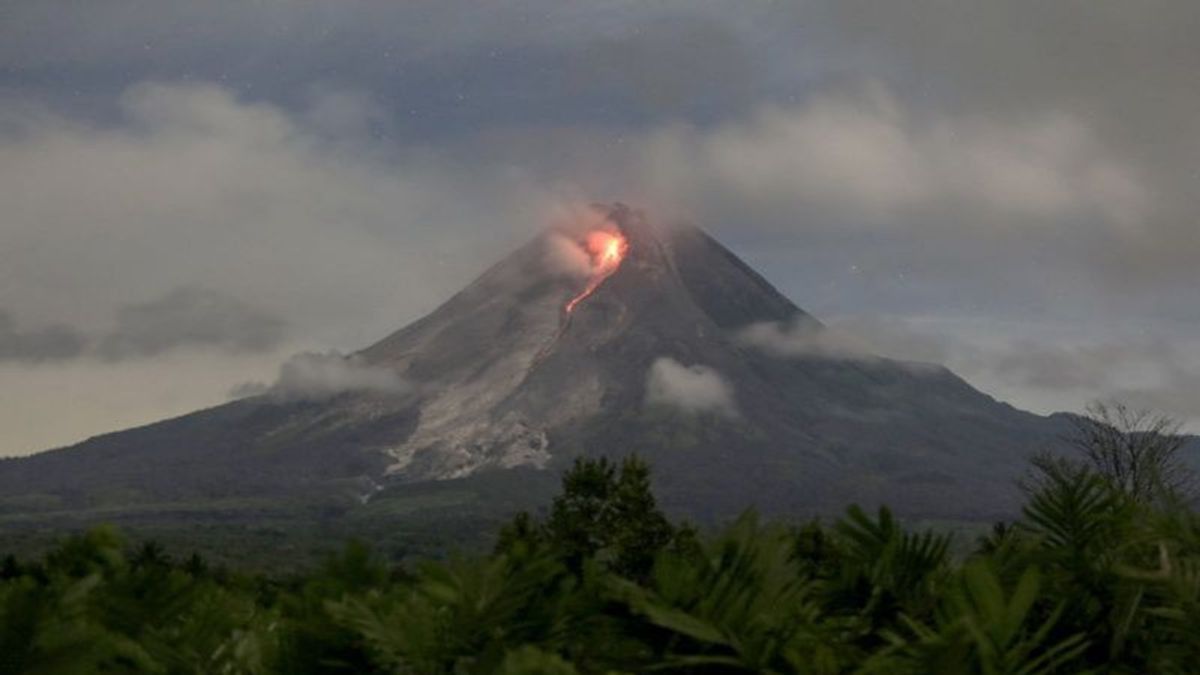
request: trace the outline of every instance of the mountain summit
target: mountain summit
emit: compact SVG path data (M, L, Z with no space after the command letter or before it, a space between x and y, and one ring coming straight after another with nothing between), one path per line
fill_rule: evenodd
M515 492L538 483L577 456L639 453L654 464L658 490L669 509L701 519L720 518L752 505L770 513L817 513L840 509L850 502L887 503L908 515L990 517L1007 514L1015 505L1015 480L1028 454L1054 438L1058 423L994 401L940 366L899 362L829 346L826 329L720 244L696 227L656 227L638 210L619 205L598 206L583 223L548 230L491 268L435 311L350 357L321 366L334 373L353 372L336 386L290 387L286 376L266 393L156 424L94 438L69 448L0 463L0 514L32 507L61 510L323 495L352 495L364 504L376 494L426 490L430 484L471 486L498 477Z

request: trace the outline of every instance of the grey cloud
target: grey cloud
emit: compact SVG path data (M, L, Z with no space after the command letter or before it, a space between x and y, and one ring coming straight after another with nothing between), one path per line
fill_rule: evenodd
M1041 105L1023 115L993 117L976 111L926 110L881 80L869 80L814 87L802 101L786 104L763 102L741 117L712 124L675 123L623 134L618 144L602 129L562 131L535 129L499 139L490 156L516 158L548 183L572 180L594 196L645 204L656 217L689 220L710 228L726 242L757 247L777 260L778 270L763 269L772 278L782 277L784 289L814 293L814 283L838 283L833 300L844 302L851 289L845 270L853 268L867 306L844 304L834 311L896 311L895 297L907 303L901 310L940 311L952 302L960 306L1001 303L1026 310L1077 311L1080 299L1106 292L1095 281L1111 278L1107 260L1118 251L1127 253L1130 270L1157 259L1150 250L1129 251L1129 241L1154 241L1164 226L1161 188L1145 165L1114 147L1085 113ZM1193 266L1176 268L1177 281L1196 274ZM1054 297L1044 292L1048 285L1060 290ZM1132 307L1139 299L1123 297Z
M751 326L738 335L742 343L778 357L809 357L869 360L885 357L901 360L919 369L930 363L946 365L989 393L1002 392L1022 404L1039 408L1043 412L1080 409L1092 400L1110 399L1173 415L1185 421L1200 421L1200 343L1138 335L1100 339L1065 336L1046 326L1025 323L1020 329L999 330L993 325L957 327L953 321L924 322L903 317L860 315L834 318L826 328L768 322Z
M14 319L6 312L0 310L0 361L10 360L32 362L57 360L75 357L83 353L86 343L86 338L76 330L62 325L54 325L28 330L20 330Z
M1142 339L1134 340L1055 345L1038 344L1020 340L1010 347L994 351L980 367L991 370L997 378L1025 387L1051 392L1060 391L1084 392L1087 398L1120 401L1136 408L1149 409L1193 422L1200 421L1200 360L1164 340Z
M999 121L969 116L917 114L879 83L869 83L856 92L826 92L796 106L767 105L748 118L709 129L674 128L655 133L647 142L650 184L677 202L701 207L714 198L732 202L745 213L776 212L765 220L778 222L786 214L826 215L839 230L859 224L884 232L915 222L928 233L950 237L1007 236L1043 231L1047 224L1089 218L1118 232L1141 224L1150 209L1150 190L1132 166L1110 153L1085 118L1048 109L1024 120Z
M743 108L755 91L759 71L742 37L729 22L713 16L679 14L672 16L646 20L640 29L611 36L597 36L582 42L582 54L574 63L574 79L587 87L609 84L614 90L625 90L642 109L661 115L706 109L726 112Z
M1182 420L1194 422L1200 418L1200 366L1192 370L1181 370L1175 371L1161 383L1156 386L1116 389L1109 396L1114 399L1125 402L1136 408L1158 411ZM1200 429L1194 423L1190 428L1193 433L1200 433Z
M1113 400L1174 415L1185 421L1200 422L1200 343L1184 338L1151 337L1142 333L1096 336L1061 334L1061 326L1024 325L1019 329L1002 329L986 323L961 332L936 322L928 327L898 318L866 321L866 327L882 324L887 328L864 333L883 354L902 358L924 350L943 358L937 359L985 390L1012 398L1020 405L1033 406L1044 412L1081 409L1093 400Z
M1142 369L1173 370L1177 360L1175 353L1168 345L1157 342L1111 343L1068 345L1047 344L1028 340L1019 340L1014 344L994 354L989 366L1000 377L1019 384L1045 389L1089 389L1100 391L1111 387L1114 373L1132 363Z
M716 370L701 364L686 366L671 358L661 357L653 363L647 375L646 390L646 404L651 405L661 405L673 407L690 413L711 412L727 415L737 415L732 387Z
M931 0L897 3L852 0L829 5L838 45L825 46L868 54L862 68L921 89L927 107L953 108L995 120L1022 119L1051 108L1084 120L1111 150L1155 188L1153 214L1138 227L1115 233L1092 250L1104 280L1119 287L1184 279L1195 283L1194 266L1186 263L1200 254L1200 242L1194 235L1194 216L1200 205L1193 172L1200 149L1200 91L1193 83L1200 66L1200 50L1193 31L1200 22L1200 4L1183 0L1158 0L1142 3L1092 3L1087 0L948 3Z
M746 105L763 68L777 62L772 54L750 53L765 31L746 22L746 16L768 19L776 13L768 7L722 7L677 0L648 4L617 5L543 0L497 5L458 0L422 5L375 0L357 0L333 13L321 2L296 1L252 3L219 0L191 5L166 3L149 10L137 0L116 0L92 7L68 9L57 3L14 3L0 29L0 90L8 83L80 107L106 109L102 101L89 100L116 86L147 79L213 80L290 107L303 100L302 90L317 82L371 90L386 98L387 107L403 119L386 131L415 139L462 134L505 120L518 124L573 124L582 119L641 125L649 116L723 114Z
M425 148L408 148L400 161L360 134L356 98L343 96L308 115L239 99L230 90L210 85L143 84L124 92L119 122L101 125L65 118L38 107L0 107L0 197L6 213L0 233L0 263L12 312L33 323L51 323L65 316L90 335L102 333L123 299L145 297L147 288L200 287L240 298L282 319L315 344L357 346L393 329L397 324L431 307L542 225L541 215L551 198L521 172L454 160ZM178 315L153 319L146 312L171 312L169 306L130 311L107 352L153 351L176 337L245 347L269 338L270 322L257 321L252 336L189 334L136 338L140 330L176 332L161 322L188 320ZM202 310L198 299L178 296L175 300Z
M235 385L229 389L228 396L229 399L239 399L267 394L271 389L271 385L265 382L259 381L247 381Z
M918 0L901 3L879 3L868 0L841 0L828 6L843 48L870 54L867 66L884 72L886 63L911 69L913 76L951 89L937 93L956 97L956 103L986 109L1020 109L1032 103L1085 103L1108 119L1123 111L1143 118L1175 119L1185 114L1176 104L1195 101L1198 91L1177 85L1191 78L1200 60L1192 29L1200 19L1200 7L1186 0L1153 0L1141 3L1095 3L1079 0L1046 3L1029 0L1001 3L974 2L948 3L937 0ZM1144 129L1135 133L1155 134L1164 130ZM816 41L828 36L814 35Z
M283 338L285 325L282 320L232 296L209 289L184 287L177 289L156 300L123 307L118 311L116 329L101 341L98 347L99 353L108 358L124 358L153 356L174 348L186 346L216 348L233 352L259 352L275 348Z
M851 315L832 319L829 323L830 329L868 346L870 352L900 360L944 365L954 351L961 353L965 347L954 343L952 338L918 326L915 322L900 317L885 315Z

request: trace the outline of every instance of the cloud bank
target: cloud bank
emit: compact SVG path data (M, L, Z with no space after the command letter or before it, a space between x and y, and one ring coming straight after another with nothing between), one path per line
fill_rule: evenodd
M836 216L841 226L854 221L891 228L919 218L929 226L946 225L946 218L959 218L958 227L996 227L997 221L979 214L1007 216L1013 226L1066 217L1088 217L1120 227L1136 227L1148 214L1152 194L1134 168L1112 153L1083 118L1064 112L1049 111L1022 122L999 122L983 117L915 114L880 84L871 82L855 93L831 92L794 106L767 105L746 119L706 130L668 129L653 137L653 164L664 171L659 180L666 192L680 193L679 201L702 204L704 194L737 201L749 213L803 207L808 215Z
M28 330L21 330L8 312L0 311L0 361L8 360L30 362L37 362L75 357L83 353L87 339L69 326L54 325Z
M5 204L5 220L0 232L0 268L5 270L6 309L33 325L60 322L67 317L82 330L96 334L127 299L145 297L147 288L205 288L258 308L319 341L352 344L394 328L395 319L432 306L538 228L546 199L519 173L459 162L427 147L398 148L370 136L371 103L366 99L334 92L316 93L300 111L238 98L231 90L208 84L143 83L126 89L119 97L116 119L102 123L67 117L27 100L0 107L0 201ZM147 313L176 311L159 305L127 312L121 319L129 328L160 330ZM184 294L169 299L181 311L205 311L205 298ZM154 338L144 345L133 338L111 346L115 351L155 350Z
M227 353L264 353L280 345L285 335L285 322L256 307L221 292L203 288L181 287L148 302L125 305L117 308L114 327L95 336L87 334L80 329L64 325L53 325L31 330L20 330L9 313L0 311L0 361L10 360L42 363L89 357L117 360L150 358L178 348L200 348Z
M213 290L197 288L179 288L156 300L124 307L118 311L116 329L101 341L98 349L106 358L123 358L152 356L180 346L199 346L212 347L234 352L262 352L277 346L283 338L285 325L283 321L237 299Z
M306 401L320 401L348 392L370 392L386 394L402 394L410 391L410 385L392 370L368 365L355 356L348 356L335 352L321 353L303 353L292 356L280 366L278 377L272 385L249 383L237 386L231 393L236 397L261 394L279 402Z

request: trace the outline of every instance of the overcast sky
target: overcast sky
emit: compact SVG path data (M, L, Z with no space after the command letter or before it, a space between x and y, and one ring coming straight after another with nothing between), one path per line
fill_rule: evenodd
M891 356L945 363L988 393L1038 412L1078 408L1091 399L1114 396L1200 422L1200 3L1063 1L791 2L620 1L414 2L344 0L0 0L0 455L22 454L222 402L247 381L269 380L288 356L302 350L355 350L420 316L537 230L562 203L620 199L662 220L692 220L721 239L802 307Z

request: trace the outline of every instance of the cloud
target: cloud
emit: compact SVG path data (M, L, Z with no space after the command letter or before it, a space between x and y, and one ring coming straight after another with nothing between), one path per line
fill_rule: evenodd
M962 352L966 346L955 343L952 336L940 334L933 329L920 326L918 321L890 315L856 314L832 318L827 324L833 333L844 335L852 342L864 346L871 353L902 361L945 364L954 349Z
M1020 338L1008 345L979 353L975 361L966 365L968 369L1013 386L1051 394L1058 393L1077 398L1074 410L1082 407L1079 403L1094 400L1114 400L1178 417L1194 426L1200 422L1200 345L1188 340L1169 341L1157 338L1135 337L1122 340L1086 340L1074 342L1034 341Z
M1089 389L1096 391L1111 388L1114 380L1120 377L1121 371L1135 368L1144 372L1157 372L1177 360L1170 346L1158 341L1108 342L1073 344L1057 344L1023 339L993 354L988 365L998 376L1015 383L1050 390Z
M144 303L125 306L118 311L116 329L101 341L98 350L106 358L148 357L181 346L211 347L233 352L263 352L278 346L284 335L285 324L282 320L227 294L203 288L179 288L158 299Z
M708 129L670 128L652 137L648 145L659 188L686 203L703 204L706 198L733 200L747 213L759 213L764 209L836 216L839 228L856 222L877 227L895 227L918 219L930 226L948 227L947 218L956 218L955 228L996 227L997 220L979 214L1005 216L1009 227L1043 227L1048 219L1087 217L1123 228L1134 228L1148 215L1152 194L1134 168L1111 154L1083 117L1047 110L1026 120L1001 122L981 117L913 113L878 81L851 92L829 91L797 106L765 105L748 118Z
M179 347L205 347L229 353L243 352L258 353L270 351L283 341L285 324L282 320L236 298L210 289L182 287L151 301L121 307L116 311L115 327L99 335L90 335L70 326L58 324L21 332L8 312L0 311L0 360L49 362L97 355L110 360L149 358Z
M410 391L410 386L395 372L389 369L368 365L357 357L328 352L324 353L303 353L292 356L281 365L276 381L269 386L251 382L239 385L231 391L231 396L240 397L263 394L277 401L324 400L347 392L371 392L387 394L402 394Z
M699 364L688 366L668 357L662 357L655 360L648 373L646 385L646 404L651 405L662 405L674 407L689 413L712 412L728 415L737 414L732 388L721 375L711 368Z
M849 316L831 320L832 331L852 335L857 344L869 344L872 353L903 360L940 363L947 366L987 392L1043 413L1081 409L1094 400L1117 400L1177 416L1195 425L1200 419L1200 344L1192 335L1147 335L1143 325L1132 331L1083 327L1072 323L1023 322L1013 327L990 319L907 318L894 316ZM762 334L779 339L789 334L772 326Z
M1124 402L1136 408L1151 410L1173 416L1186 422L1186 428L1191 433L1200 433L1200 366L1185 370L1176 370L1155 386L1148 386L1128 388L1118 388L1112 391L1108 398Z
M1193 217L1200 205L1194 174L1200 134L1200 89L1190 84L1200 66L1200 56L1191 27L1200 22L1200 5L1186 0L1159 0L1149 3L1031 2L946 4L937 0L891 3L851 0L830 4L831 31L815 31L812 37L825 47L860 54L859 70L890 74L896 82L907 79L931 107L959 109L964 114L1000 121L1027 118L1041 110L1057 110L1083 121L1142 183L1153 186L1153 213L1141 227L1121 232L1093 249L1093 267L1104 282L1122 288L1195 281L1195 266L1187 263L1200 253Z
M83 352L86 342L85 337L70 327L59 325L53 325L26 331L19 330L14 320L7 312L0 310L0 361L9 360L13 361L36 362L66 359L78 356Z
M231 296L287 321L296 331L322 343L357 346L395 328L397 317L410 317L435 305L540 227L548 197L517 171L451 159L426 147L396 147L371 136L357 120L376 115L360 97L314 92L308 107L294 112L268 103L242 100L228 89L208 84L142 83L124 91L115 118L100 124L66 117L27 101L0 107L0 202L6 205L0 233L0 269L4 269L7 308L28 321L53 324L67 317L82 330L97 334L128 298L145 297L145 288L203 288Z
M814 323L784 322L761 322L745 327L736 338L743 344L753 347L773 356L786 357L812 357L842 359L873 359L878 357L870 352L870 348L866 342L849 333L825 327Z
M220 402L234 383L248 379L270 380L282 358L299 350L357 349L419 317L467 283L484 266L502 257L541 226L548 199L518 170L459 160L429 146L401 146L373 135L376 111L361 97L314 90L296 110L242 96L232 89L212 84L142 83L112 95L110 113L97 120L73 116L74 106L49 107L0 83L0 267L5 307L20 323L2 329L5 357L0 363L0 391L21 392L20 416L4 416L9 433L0 452L25 452ZM106 397L100 376L129 391ZM44 336L39 328L65 324L70 328ZM74 405L68 423L59 408ZM81 347L61 336L81 335Z
M896 317L859 315L837 318L824 325L808 322L760 322L743 329L736 337L740 343L776 357L793 358L807 357L864 361L874 361L884 357L906 362L915 367L924 364L944 364L950 353L950 342L946 337L923 332L905 321Z
M812 85L793 102L759 101L740 114L701 123L663 122L614 134L605 128L532 129L492 137L491 155L522 163L546 182L575 181L597 197L643 205L656 219L689 220L708 228L755 264L808 308L828 296L834 312L909 311L933 312L970 304L998 309L1076 311L1081 301L1108 294L1131 310L1148 297L1122 292L1141 288L1113 274L1114 256L1129 276L1161 259L1151 243L1169 235L1174 194L1163 194L1157 172L1113 142L1091 116L1063 101L1034 105L1019 114L994 115L982 110L924 105L882 78L868 76ZM1200 281L1193 266L1173 265L1174 292L1154 295L1155 303L1185 306L1186 290L1179 280ZM1200 255L1193 240L1179 239L1177 245Z

